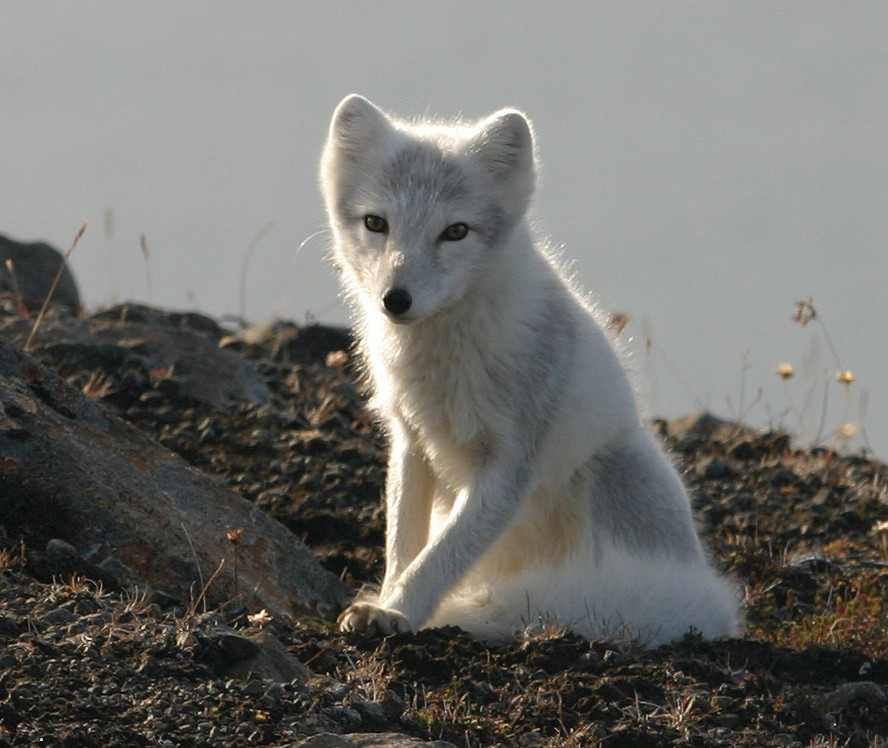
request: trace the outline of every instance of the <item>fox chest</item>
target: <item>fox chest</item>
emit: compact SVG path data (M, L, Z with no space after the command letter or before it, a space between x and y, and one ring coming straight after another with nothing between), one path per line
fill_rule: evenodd
M491 410L489 393L479 393L477 381L473 387L438 370L437 375L430 371L398 383L398 393L393 403L398 416L415 436L435 473L448 484L455 487L463 487L470 484L474 475L491 450L492 436L496 432L490 421Z

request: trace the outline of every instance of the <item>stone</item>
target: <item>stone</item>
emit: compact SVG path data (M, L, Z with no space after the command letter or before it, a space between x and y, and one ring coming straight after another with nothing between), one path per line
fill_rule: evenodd
M82 319L46 317L34 337L30 350L45 360L63 363L68 369L75 366L87 371L101 364L142 377L151 377L159 388L175 388L178 396L221 408L236 400L261 404L269 401L270 393L261 375L253 369L245 359L233 352L218 347L224 332L210 319L196 313L164 312L126 303ZM21 344L30 336L33 320L23 318L3 320L2 336Z
M43 546L50 539L62 540L97 565L110 556L150 585L197 606L213 607L236 599L255 611L264 608L271 614L334 616L350 597L347 585L321 567L309 549L289 530L214 478L200 472L61 379L57 374L5 340L0 340L0 514L9 536L27 537L30 547ZM227 538L231 530L241 531L237 545Z
M24 243L0 235L0 294L19 296L26 306L33 310L39 310L50 291L55 278L64 262L64 254L47 244L42 242ZM80 294L75 280L69 266L66 264L50 301L79 311L81 305Z
M219 674L227 678L233 677L245 680L256 679L261 682L270 681L279 684L291 683L295 681L304 686L308 674L306 669L285 647L275 636L264 630L236 630L230 626L217 613L209 613L199 617L190 633L203 649L203 659L210 661Z
M754 431L738 423L726 420L707 412L703 412L668 421L666 425L666 435L678 439L694 436L705 439L722 438L729 437L733 440L742 437L755 438Z
M350 350L353 346L353 339L351 333L348 329L321 325L309 325L289 331L276 339L274 345L274 356L293 363L308 363L316 361L324 361L329 354Z

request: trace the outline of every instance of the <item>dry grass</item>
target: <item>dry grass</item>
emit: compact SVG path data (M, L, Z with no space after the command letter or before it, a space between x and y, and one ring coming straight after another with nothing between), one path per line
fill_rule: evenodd
M790 362L777 365L776 374L784 382L787 404L780 419L795 417L797 422L788 431L798 436L808 418L816 396L820 394L821 408L816 431L811 440L811 446L825 444L831 448L851 448L857 439L863 448L872 451L865 429L866 394L856 392L857 377L842 361L822 316L814 304L813 299L797 301L793 321L803 328L813 323L817 325L820 338L825 342L834 363L823 376L811 376L804 392L801 406L796 406L799 392L793 392L790 382L795 376L795 368ZM842 410L837 423L831 427L827 427L829 393L836 382L843 387L843 401Z
M790 320L800 327L817 329L810 349L800 364L787 360L775 364L773 371L782 386L775 392L767 382L752 380L753 367L748 353L742 356L739 391L726 397L729 418L762 430L785 432L792 435L794 442L805 448L824 446L832 450L847 452L858 450L871 454L872 448L866 429L868 394L862 387L854 371L846 365L818 307L809 299L795 302L795 309ZM645 323L643 330L648 386L654 377L650 369L654 360L663 365L678 387L699 412L708 411L711 407L699 394L699 386L656 341L649 325ZM608 326L615 331L626 325L626 315L615 315L616 322L612 321ZM821 348L825 348L831 360L826 366L820 363ZM841 387L840 396L836 397L836 387Z
M27 559L26 546L24 540L20 540L15 546L0 548L0 573L21 571L26 567Z
M88 225L87 223L83 223L75 237L71 245L65 253L61 263L34 323L29 336L24 346L26 352L30 350L34 338L40 326L48 308L50 302L68 262L70 256L86 230Z

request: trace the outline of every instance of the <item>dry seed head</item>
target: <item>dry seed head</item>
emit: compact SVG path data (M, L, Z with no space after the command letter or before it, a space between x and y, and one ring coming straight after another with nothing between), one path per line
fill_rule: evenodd
M778 365L776 369L776 373L781 379L786 380L792 378L794 374L794 369L792 364L787 363L783 363Z
M331 368L342 369L348 362L348 354L344 351L341 350L328 353L324 363Z
M226 531L226 537L229 542L235 545L241 541L244 531L243 527L235 529L227 528Z
M813 303L813 299L809 299L806 301L796 301L796 310L793 317L794 321L802 326L806 325L817 317L817 313Z
M271 622L272 617L265 608L256 613L248 615L247 619L250 624L259 628L261 628Z
M836 432L839 437L845 439L852 439L857 433L857 426L852 423L844 423L839 426Z

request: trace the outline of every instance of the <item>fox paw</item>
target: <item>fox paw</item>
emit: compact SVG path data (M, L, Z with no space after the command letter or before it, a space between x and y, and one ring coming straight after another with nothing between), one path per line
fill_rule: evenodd
M403 615L395 610L385 609L369 603L354 603L340 614L337 620L340 630L347 632L355 632L367 635L386 635L396 633L405 633L411 630L409 623Z

